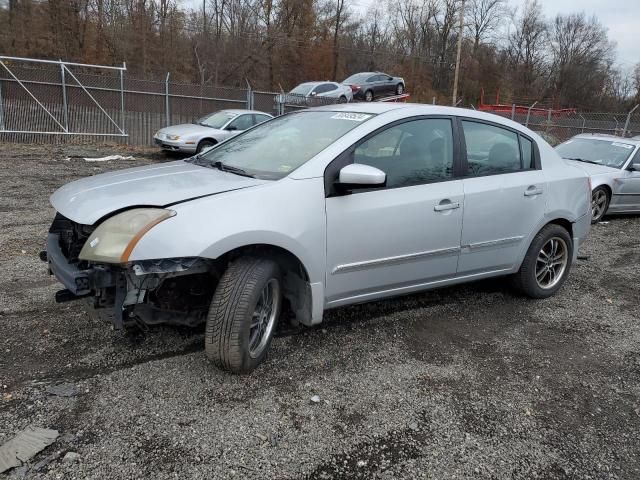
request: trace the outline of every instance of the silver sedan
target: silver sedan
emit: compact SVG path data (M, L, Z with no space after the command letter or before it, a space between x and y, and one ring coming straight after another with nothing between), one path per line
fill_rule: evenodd
M219 111L205 116L189 124L184 124L161 128L154 136L154 142L166 151L190 153L198 153L213 146L258 124L273 118L270 114L258 111L239 109L228 109Z
M287 99L287 103L296 103L296 98L300 104L313 98L328 98L337 99L337 103L345 103L353 101L353 94L351 88L336 82L307 82L299 85L289 92Z
M562 287L590 227L590 200L587 175L579 168L566 162L538 135L515 122L486 113L449 107L402 104L369 103L326 106L283 115L226 141L190 159L93 176L67 184L53 194L50 201L57 212L42 257L65 288L61 298L95 295L97 307L111 306L116 329L129 324L172 323L186 325L205 323L205 352L218 367L237 372L250 372L264 360L278 321L307 326L319 325L327 309L498 276L510 276L518 289L532 298L548 298Z
M557 146L556 151L564 158L581 167L590 177L592 192L592 222L599 222L606 213L640 213L640 139L630 139L600 134L581 134Z

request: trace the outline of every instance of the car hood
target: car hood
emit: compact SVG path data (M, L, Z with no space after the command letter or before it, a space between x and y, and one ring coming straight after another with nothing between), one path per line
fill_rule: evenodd
M157 133L167 134L174 135L180 135L182 136L195 134L200 135L214 135L222 132L222 130L204 126L196 124L181 124L179 125L171 126L160 129Z
M199 166L181 160L173 162L110 172L78 180L65 185L57 190L50 198L51 205L62 215L80 224L92 225L106 215L112 212L136 206L146 206L161 207L195 198L261 185L270 181L240 176L232 173Z
M566 162L572 165L578 166L590 176L606 174L615 174L619 169L612 167L584 162L572 160L565 159Z

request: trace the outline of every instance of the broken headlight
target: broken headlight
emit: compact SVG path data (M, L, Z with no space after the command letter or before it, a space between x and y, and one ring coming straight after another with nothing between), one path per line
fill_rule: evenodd
M96 262L115 263L126 263L135 246L145 233L159 223L177 214L173 210L154 208L136 208L118 214L106 220L96 228L86 241L79 255L80 259Z

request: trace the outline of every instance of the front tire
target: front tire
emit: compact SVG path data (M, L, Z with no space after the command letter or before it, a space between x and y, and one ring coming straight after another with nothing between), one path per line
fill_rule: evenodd
M591 223L594 224L600 221L605 215L608 209L610 201L610 195L608 191L605 187L598 187L592 191L592 216Z
M220 280L211 303L206 324L205 337L205 351L208 358L221 369L237 373L250 373L265 359L281 312L283 283L281 271L277 263L269 259L250 257L241 257L230 264Z
M212 140L206 139L199 142L196 149L196 153L200 153L203 151L216 145L216 142Z
M530 246L519 270L514 277L514 284L519 291L532 298L547 298L553 295L561 288L569 274L573 257L573 245L571 237L565 228L556 224L548 224L535 236Z

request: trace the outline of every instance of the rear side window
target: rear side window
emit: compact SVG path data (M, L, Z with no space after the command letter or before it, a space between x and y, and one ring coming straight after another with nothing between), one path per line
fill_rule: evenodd
M532 168L533 150L530 140L528 145L524 144L522 153L519 140L519 135L509 130L492 125L476 122L463 120L462 123L466 145L466 149L469 175L477 176L510 173ZM525 144L527 139L520 136ZM523 165L523 159L527 155L526 159Z
M524 137L520 136L520 141L522 160L522 165L524 169L535 169L535 162L533 150L533 146L532 141Z

